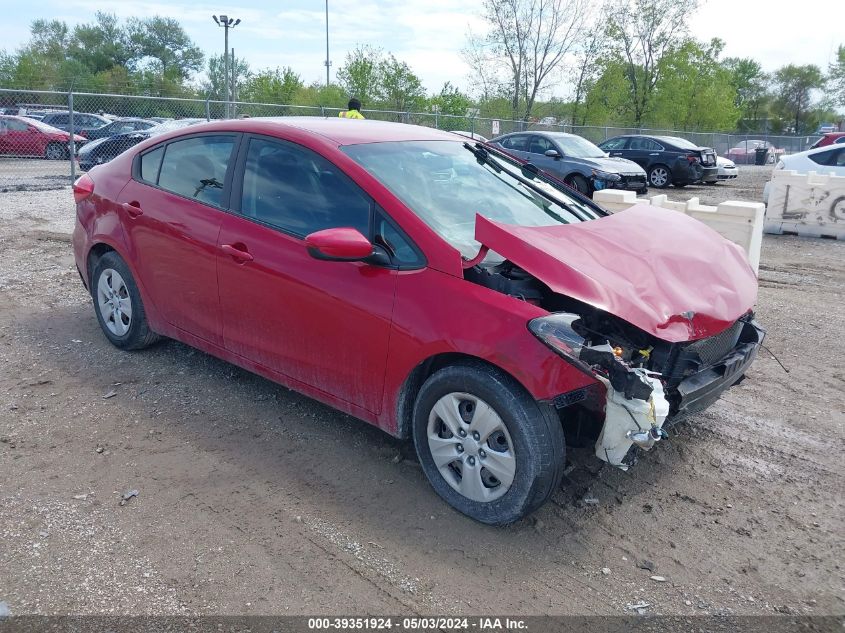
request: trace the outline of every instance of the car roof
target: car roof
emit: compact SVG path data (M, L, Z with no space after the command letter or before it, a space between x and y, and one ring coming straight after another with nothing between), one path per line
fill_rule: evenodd
M807 156L825 152L830 151L841 150L841 144L832 144L816 148L794 153L790 155L790 157L799 156Z
M290 117L261 117L211 122L191 127L191 132L198 132L207 129L211 130L224 129L271 134L281 128L293 128L309 132L323 137L339 145L351 145L380 142L401 141L419 141L442 140L456 142L455 135L450 132L427 127L400 123L374 120L357 120L338 117L316 117L292 116Z

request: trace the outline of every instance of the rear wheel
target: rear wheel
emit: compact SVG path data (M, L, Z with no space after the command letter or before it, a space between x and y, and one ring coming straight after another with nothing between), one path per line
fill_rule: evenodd
M538 403L513 379L496 369L481 362L470 362L440 369L425 382L417 398L414 411L413 427L414 441L421 465L434 490L455 509L480 522L495 525L512 523L538 508L560 484L565 456L565 445L561 424L554 412Z
M115 251L106 253L97 261L92 274L92 297L97 318L103 332L112 344L119 348L127 350L141 349L155 343L160 338L149 327L141 297L134 279L124 260Z
M659 188L664 188L669 186L672 181L671 173L668 167L664 165L655 165L649 169L648 176L650 185Z
M49 160L60 160L65 158L68 153L66 148L61 143L51 142L45 147L45 158Z
M834 201L831 206L830 211L830 217L833 222L845 222L845 196L841 196Z

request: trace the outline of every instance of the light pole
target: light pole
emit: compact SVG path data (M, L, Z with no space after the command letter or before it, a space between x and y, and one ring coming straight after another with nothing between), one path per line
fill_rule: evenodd
M329 23L328 4L328 0L325 0L326 24L326 58L325 62L326 70L326 85L328 88L330 81L330 64L331 66L329 51Z
M228 17L227 15L221 14L219 17L215 15L212 16L217 25L224 28L224 76L225 108L225 115L228 119L229 113L229 57L228 34L228 30L240 24L241 20Z

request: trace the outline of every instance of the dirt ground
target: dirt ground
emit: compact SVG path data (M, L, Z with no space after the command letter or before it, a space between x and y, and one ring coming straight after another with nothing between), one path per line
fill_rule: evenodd
M74 210L69 189L0 192L0 600L12 614L479 614L625 614L642 601L648 614L845 614L843 491L845 436L845 328L842 317L845 243L767 235L763 247L758 316L769 332L766 343L790 372L762 352L745 381L709 410L673 428L670 439L644 455L627 474L602 464L586 449L571 449L566 479L551 501L532 517L507 528L484 527L454 512L434 495L408 446L363 423L172 340L142 352L122 353L106 343L74 267L69 239ZM693 194L710 203L726 198L759 199L765 176L745 169L737 182L670 191L670 197ZM123 493L139 493L120 506Z

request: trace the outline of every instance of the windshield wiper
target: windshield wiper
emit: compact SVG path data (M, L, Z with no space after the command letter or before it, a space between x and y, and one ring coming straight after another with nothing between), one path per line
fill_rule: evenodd
M519 182L531 190L546 199L560 206L578 218L582 221L588 221L594 219L566 203L551 196L545 191L530 180L519 175L508 169L492 156L488 150L479 145L473 146L465 142L462 146L475 155L476 159L490 166L498 173L504 170ZM519 166L530 172L539 175L539 168L529 162L525 165ZM567 223L556 214L552 213L558 220L565 224Z

